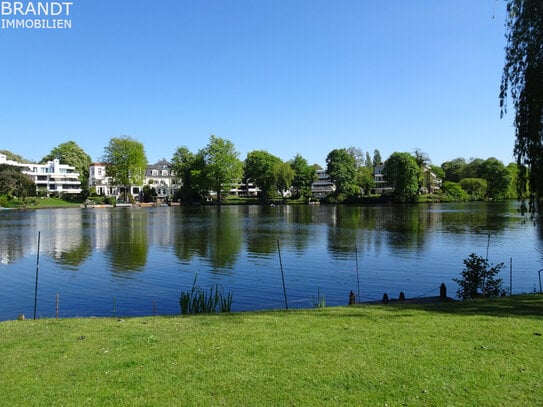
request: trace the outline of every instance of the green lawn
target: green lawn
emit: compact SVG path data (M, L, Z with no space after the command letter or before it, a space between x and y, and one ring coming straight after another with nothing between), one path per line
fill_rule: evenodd
M281 406L285 405L438 406L534 406L543 404L543 295L503 297L498 300L438 304L366 305L305 310L195 316L117 319L81 319L9 321L0 323L0 405L66 405L70 406L121 405L184 405Z

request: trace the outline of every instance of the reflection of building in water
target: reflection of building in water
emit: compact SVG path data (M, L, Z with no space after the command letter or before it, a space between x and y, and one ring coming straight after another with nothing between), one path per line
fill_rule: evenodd
M149 217L147 227L148 239L150 245L162 247L167 247L173 245L175 233L175 217L174 211L179 210L175 208L158 208L154 211L149 213Z
M61 257L63 253L69 252L82 244L83 234L83 226L82 211L79 209L61 209L63 210L43 211L37 211L38 213L35 226L38 231L41 231L40 251L48 253L57 259Z
M111 214L110 210L106 209L101 209L95 210L93 209L88 212L90 217L92 217L93 221L89 223L94 227L94 233L90 233L91 237L91 243L93 247L98 250L102 250L108 247L110 243L111 239Z
M56 210L42 210L26 213L24 219L16 219L17 228L0 228L0 263L5 264L11 263L20 258L37 254L38 248L38 232L40 236L40 253L59 259L63 253L69 252L79 247L83 242L83 230L82 211L78 209L60 209Z

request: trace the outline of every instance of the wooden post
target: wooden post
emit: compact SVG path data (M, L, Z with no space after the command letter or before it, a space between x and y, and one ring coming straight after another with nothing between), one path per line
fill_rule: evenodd
M446 286L443 282L440 286L440 298L443 299L447 298L447 291Z
M59 317L59 295L57 292L56 297L56 319L60 318Z

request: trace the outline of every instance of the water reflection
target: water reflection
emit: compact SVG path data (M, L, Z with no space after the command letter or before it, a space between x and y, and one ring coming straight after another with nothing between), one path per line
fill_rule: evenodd
M388 291L425 292L457 276L463 266L462 261L472 251L482 256L488 250L492 264L514 260L515 290L531 292L537 277L536 271L543 266L543 227L526 221L518 213L514 202L492 204L478 203L461 204L386 206L285 206L268 207L250 206L38 210L29 212L7 211L0 213L0 277L4 283L0 288L0 298L14 295L22 280L31 286L31 279L24 274L29 271L37 251L37 233L41 232L40 254L51 290L73 287L88 290L91 297L94 291L117 298L120 294L137 302L142 295L173 298L176 307L180 287L190 288L195 273L203 284L210 280L228 283L236 289L237 304L269 298L269 304L281 298L277 241L280 244L289 292L314 294L319 288L329 296L343 297L353 288L356 246L361 270L363 296L382 295L383 286Z
M147 224L147 212L144 210L124 208L119 208L119 210L112 212L112 217L110 220L113 226L109 228L110 235L109 244L109 252L111 268L114 274L121 273L125 274L133 272L142 271L146 265L148 249Z

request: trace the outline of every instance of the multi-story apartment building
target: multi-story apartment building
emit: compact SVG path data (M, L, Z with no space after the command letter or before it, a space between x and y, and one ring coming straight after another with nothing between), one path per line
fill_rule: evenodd
M336 189L335 184L331 181L330 177L325 170L317 170L317 181L313 182L311 186L311 190L315 198L323 198L333 193Z
M81 193L81 183L79 179L80 174L76 172L75 167L60 163L59 159L55 159L44 164L26 163L20 163L12 160L8 160L4 154L0 154L0 164L6 164L21 168L23 173L29 176L35 184L37 192L43 191L48 194L77 194Z

